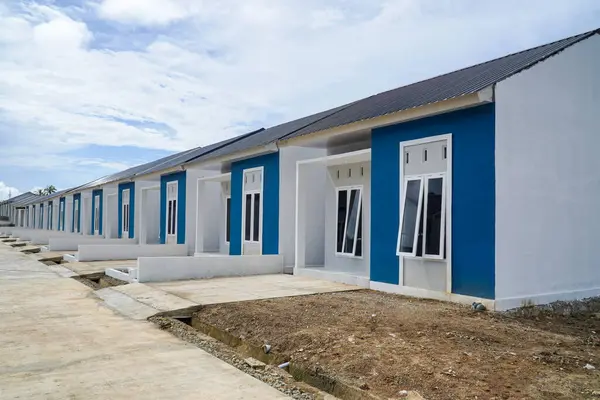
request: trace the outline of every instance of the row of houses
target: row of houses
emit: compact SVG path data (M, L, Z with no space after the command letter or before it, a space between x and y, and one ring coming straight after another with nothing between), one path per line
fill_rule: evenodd
M554 301L578 299L600 295L600 269L594 255L600 218L600 159L597 155L600 100L600 29L507 56L379 94L303 118L169 156L48 196L15 198L1 205L18 229L35 230L50 242L77 241L80 260L86 252L111 258L138 258L139 273L144 265L164 279L188 278L195 268L268 271L279 270L407 295L463 302L482 301L498 310Z

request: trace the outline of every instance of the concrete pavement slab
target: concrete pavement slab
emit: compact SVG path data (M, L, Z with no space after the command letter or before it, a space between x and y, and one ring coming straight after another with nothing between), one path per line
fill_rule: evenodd
M30 256L22 254L4 245L0 245L0 353L0 399L142 399L248 399L288 399L285 395L199 349L183 342L147 322L126 318L105 307L100 299L94 296L91 289L72 279L60 277Z

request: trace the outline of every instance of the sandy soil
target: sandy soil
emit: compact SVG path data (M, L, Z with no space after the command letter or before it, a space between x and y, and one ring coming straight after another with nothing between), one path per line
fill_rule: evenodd
M196 316L203 321L228 331L257 345L269 343L275 352L288 355L294 362L313 367L317 365L325 372L385 398L397 398L399 390L415 390L428 399L600 399L600 314L589 313L570 317L542 314L535 317L472 311L469 307L448 303L414 299L367 290L283 298L206 306ZM585 364L594 365L595 371L584 368Z

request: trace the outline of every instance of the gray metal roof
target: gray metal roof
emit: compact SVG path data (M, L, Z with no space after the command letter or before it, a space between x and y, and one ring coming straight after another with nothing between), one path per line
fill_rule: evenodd
M75 193L109 183L130 179L138 176L150 174L161 171L184 164L184 163L202 156L212 151L245 138L263 130L265 128L263 128L231 138L208 146L195 148L170 155L157 160L129 168L129 169L112 174L87 183L83 185L70 190L71 193Z
M257 147L267 145L295 132L302 129L335 113L348 107L350 105L345 105L339 107L278 125L273 127L262 130L252 135L247 136L228 145L224 145L219 148L193 160L189 161L188 164L200 161L204 161L246 150Z
M169 160L165 162L157 164L136 174L136 176L144 175L165 170L174 167L205 157L228 147L233 146L238 142L248 140L254 136L262 134L265 128L260 128L260 129L212 144L207 146L194 149L176 155Z
M36 203L41 203L46 202L62 195L66 193L72 189L67 189L59 191L58 191L49 195L40 196L38 195L34 195L37 197L29 199L22 204L26 205Z
M17 206L23 206L27 204L29 204L29 202L33 201L40 197L40 196L37 195L30 192L27 192L8 200L11 203Z
M595 34L600 33L599 29L526 50L429 79L378 94L358 101L326 118L312 124L285 137L287 139L389 114L474 93L486 88L526 69L558 53L570 46Z

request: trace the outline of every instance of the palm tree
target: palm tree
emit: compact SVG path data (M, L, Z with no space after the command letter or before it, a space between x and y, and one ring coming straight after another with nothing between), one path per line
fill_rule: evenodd
M44 190L46 195L49 195L55 193L57 190L54 185L48 185Z
M45 195L45 189L37 189L35 192L35 194L41 196Z

